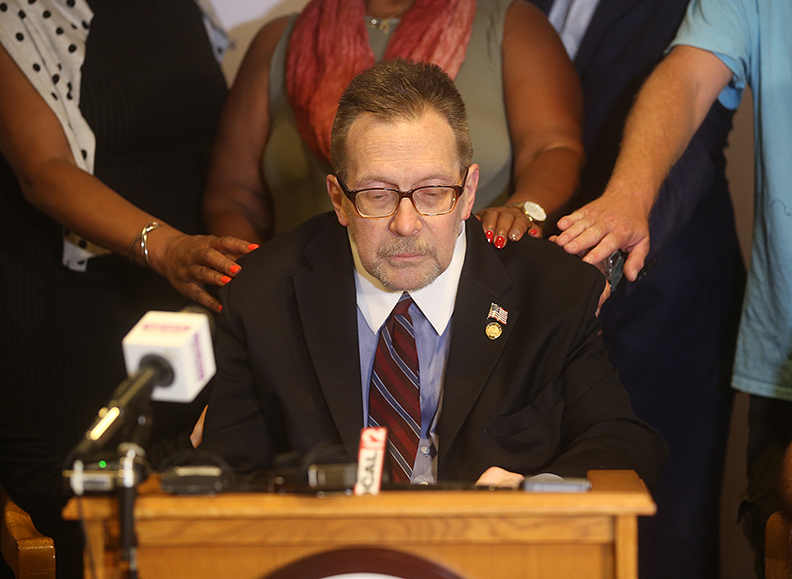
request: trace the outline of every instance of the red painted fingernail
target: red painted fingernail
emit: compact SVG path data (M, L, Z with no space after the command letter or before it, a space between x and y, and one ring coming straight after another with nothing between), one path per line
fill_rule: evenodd
M218 307L218 311L222 311L223 307L224 306L220 305Z
M506 243L506 241L505 237L498 235L495 239L494 244L496 248L500 249L504 247Z
M241 266L235 264L229 267L230 271L234 274L238 273L241 269Z
M533 229L533 228L529 230L529 235L530 235L537 238L539 233L537 229Z
M258 248L260 246L257 244L249 244L247 248L248 248L249 251L252 251Z
M491 243L493 239L494 234L493 231L488 230L485 233L487 240L487 241Z
M229 283L232 279L231 277L227 276L222 276L221 281L225 284Z

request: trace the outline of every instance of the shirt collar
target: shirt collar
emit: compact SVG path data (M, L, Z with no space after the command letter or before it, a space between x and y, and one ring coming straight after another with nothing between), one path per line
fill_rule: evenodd
M415 303L439 335L444 332L453 313L457 290L466 251L466 235L463 221L460 233L456 240L453 256L448 268L426 287L409 293ZM403 292L387 290L381 283L367 272L361 263L356 245L350 235L350 241L355 267L356 298L358 306L372 332L377 333L392 311Z

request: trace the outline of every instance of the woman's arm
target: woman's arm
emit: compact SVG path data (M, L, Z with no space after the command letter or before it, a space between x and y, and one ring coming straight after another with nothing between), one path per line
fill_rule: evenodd
M581 139L582 93L577 75L556 32L537 8L528 2L516 1L509 7L504 27L503 64L504 96L514 161L515 192L506 204L532 200L546 211L549 220L559 214L576 190L584 157ZM479 212L483 227L497 247L502 247L507 240L517 241L528 229L536 238L542 235L541 228L530 222L520 209L512 207L491 207Z
M145 261L138 247L132 247L133 242L147 223L158 221L162 226L150 233L148 245L150 266L170 281L178 291L212 309L219 310L220 304L203 290L202 284L225 285L239 270L232 257L249 252L248 243L238 239L207 236L187 236L127 201L96 178L76 167L67 139L57 118L4 49L0 49L0 76L3 80L3 89L0 93L0 150L14 171L26 200L53 219L96 244L130 258L143 265Z
M213 153L204 205L205 218L210 231L219 235L234 235L262 243L271 237L274 219L268 190L261 169L262 156L269 137L270 124L268 95L270 62L277 43L289 19L285 17L266 24L258 33L247 52L234 83L223 112Z

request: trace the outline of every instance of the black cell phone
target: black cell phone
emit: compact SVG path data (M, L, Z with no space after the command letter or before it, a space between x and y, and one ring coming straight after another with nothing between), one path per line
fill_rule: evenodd
M606 279L610 285L612 290L616 290L623 279L623 268L628 254L622 250L618 250L614 252L604 260L604 272Z

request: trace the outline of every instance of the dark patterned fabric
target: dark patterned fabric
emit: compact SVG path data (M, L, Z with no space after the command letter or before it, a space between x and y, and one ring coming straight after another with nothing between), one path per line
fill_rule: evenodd
M388 427L388 448L391 458L391 473L393 482L409 484L417 451L421 429L420 383L418 356L412 320L408 310L413 301L405 291L380 332L372 370L369 411L369 426Z

